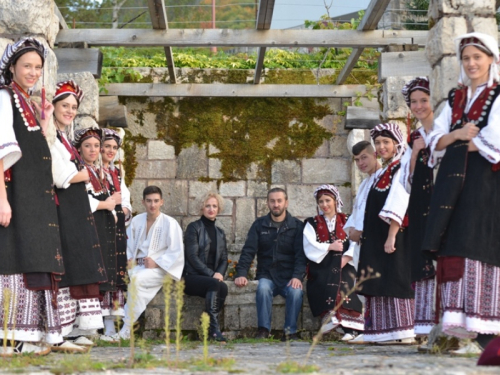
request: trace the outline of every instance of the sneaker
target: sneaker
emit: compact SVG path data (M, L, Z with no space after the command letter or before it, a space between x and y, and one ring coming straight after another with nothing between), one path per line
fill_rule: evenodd
M415 345L416 343L415 339L413 338L403 338L405 339L400 339L384 341L376 342L376 344L381 345Z
M82 346L91 347L95 346L95 343L91 340L84 336L81 336L74 340L73 339L73 343L79 346Z
M52 345L51 348L52 351L57 351L67 353L85 353L90 349L88 348L82 347L75 344L69 341L64 341L63 343L57 344Z
M284 333L283 334L281 338L282 343L283 342L294 341L300 340L300 338L297 333L288 334Z
M261 327L259 327L257 333L255 337L257 339L267 339L270 337L270 333L268 329Z
M452 355L459 356L480 355L483 351L483 350L480 345L476 342L475 341L471 341L466 345L457 350L453 350L449 352Z
M343 342L354 340L356 336L350 333L346 333L341 339L341 341L345 341Z

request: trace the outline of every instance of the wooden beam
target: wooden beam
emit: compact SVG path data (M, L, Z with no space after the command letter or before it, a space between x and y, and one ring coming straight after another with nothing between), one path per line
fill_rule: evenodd
M378 67L379 65L378 79L382 84L388 77L392 76L396 77L401 76L429 76L432 70L430 65L426 58L425 51L420 51L390 52L380 54Z
M69 28L65 20L58 7L54 3L54 10L57 17L59 21L59 29L67 29Z
M330 85L322 85L264 84L260 85L240 84L180 84L176 85L160 83L113 83L105 85L107 92L101 92L100 96L135 96L158 97L311 97L322 98L337 97L346 98L366 93L366 87L363 85L344 85L340 86Z
M379 110L370 108L350 106L347 107L345 124L345 129L371 129L377 125L381 122L379 115Z
M168 23L165 8L164 0L148 0L148 5L153 29L164 30L168 30ZM174 60L173 58L172 47L165 46L164 48L169 74L170 83L177 83Z
M271 25L275 2L275 0L260 0L258 14L256 24L256 30L269 30ZM266 47L260 47L258 53L255 70L254 79L254 84L260 84L260 83L266 50Z
M100 78L103 58L103 54L99 49L93 48L56 48L54 50L58 63L58 73L91 72L96 79Z
M357 28L357 30L364 31L373 30L377 27L378 23L382 17L390 1L391 0L371 0L371 1L363 18ZM339 75L336 80L336 84L343 84L346 80L352 70L355 66L363 51L363 48L354 48L351 53L347 61Z
M118 97L116 96L101 96L99 99L99 119L98 123L100 127L119 127L124 128L128 127L127 120L127 113L126 106L119 104Z
M137 29L69 29L59 31L55 43L85 41L91 46L154 47L152 46L193 47L230 46L247 47L351 47L378 48L393 44L416 44L423 48L426 43L428 31L402 30L377 30L371 31L343 30L278 30L220 29L179 29L159 30Z

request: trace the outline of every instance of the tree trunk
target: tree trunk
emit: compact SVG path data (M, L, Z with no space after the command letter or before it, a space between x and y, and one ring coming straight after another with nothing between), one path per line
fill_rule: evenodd
M120 1L118 0L113 0L113 4L112 23L112 29L117 29L118 27L118 15L121 8L124 4L127 1L125 0Z

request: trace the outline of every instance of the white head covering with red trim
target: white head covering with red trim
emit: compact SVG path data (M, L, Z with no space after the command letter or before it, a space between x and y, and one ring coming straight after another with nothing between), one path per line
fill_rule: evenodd
M69 80L67 81L63 81L56 84L56 90L55 94L53 98L53 101L65 94L69 94L74 95L80 105L81 101L82 102L84 95L83 91L73 80Z
M392 138L396 143L396 153L392 159L395 160L401 157L404 152L406 148L406 145L404 141L403 135L400 128L397 124L391 123L383 123L379 124L369 131L372 138L374 142L376 138L380 136Z
M314 197L316 201L323 195L328 195L334 198L336 203L336 211L337 213L341 212L341 208L343 207L343 203L338 189L335 185L328 184L324 184L316 188L314 192Z

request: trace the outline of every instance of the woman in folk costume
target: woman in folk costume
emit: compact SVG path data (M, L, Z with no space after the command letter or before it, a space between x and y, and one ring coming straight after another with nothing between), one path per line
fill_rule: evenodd
M78 150L82 158L89 173L90 182L86 184L91 209L93 213L102 253L104 261L104 266L107 276L107 282L99 284L100 295L102 299L101 306L103 316L117 315L122 316L124 312L123 308L124 304L123 294L121 294L122 298L115 306L110 306L108 301L113 301L113 293L117 291L117 258L115 240L116 242L116 226L117 218L115 210L116 202L108 189L100 166L101 144L103 138L104 138L102 129L95 127L91 128L76 130L73 143ZM109 336L105 335L101 336L102 340L114 341Z
M35 38L22 38L18 42L8 45L0 62L0 175L0 242L2 260L0 266L0 339L7 338L9 342L0 344L0 353L4 356L26 353L48 354L51 347L41 343L57 344L63 341L59 316L56 303L57 283L64 272L55 198L52 183L52 165L50 151L44 135L48 128L49 119L53 111L53 105L45 100L42 88L42 105L32 102L30 92L40 78L47 52L44 46ZM4 308L9 304L7 315Z
M433 127L434 116L430 101L429 80L425 77L419 77L412 80L405 85L402 92L406 102L412 113L422 126L412 132L409 136L409 146L401 160L401 183L410 195L408 209L408 225L409 248L411 255L411 281L414 285L415 291L415 325L414 329L416 335L428 335L435 323L434 305L435 285L435 269L431 255L422 251L422 246L433 186L433 168L428 166L430 151L428 146L429 136Z
M356 270L353 263L354 246L351 246L343 227L347 220L346 215L340 212L343 205L338 189L333 185L323 185L315 189L314 196L320 212L317 216L306 219L303 235L303 241L305 256L309 259L308 268L307 297L314 317L320 316L323 318L322 325L323 334L341 325L345 334L342 340L347 341L352 340L358 333L364 329L364 322L362 314L362 304L357 295L347 293L354 287ZM340 304L338 311L333 309Z
M116 288L116 292L106 294L103 303L103 307L108 313L105 319L105 336L112 336L116 334L114 319L116 314L120 312L120 309L114 309L117 305L123 307L123 303L125 299L126 283L124 278L127 273L127 247L126 224L131 218L131 214L132 208L130 202L130 193L122 176L122 172L121 168L114 165L115 160L119 158L119 149L122 143L122 139L117 132L111 129L103 129L103 133L104 137L101 150L102 164L102 170L104 174L104 182L108 190L116 202L115 210L117 218L116 229L117 281ZM122 166L120 160L118 165Z
M95 224L86 189L86 184L89 180L89 172L78 152L71 142L73 135L73 122L84 95L82 89L72 80L58 83L53 100L56 134L49 142L53 163L53 174L56 191L62 248L66 273L59 284L58 302L61 321L64 336L80 336L73 343L85 346L93 346L92 341L80 334L90 334L103 327L99 298L99 283L107 282L107 277ZM83 351L74 348L66 342L52 350L69 351Z
M382 169L371 188L367 199L363 231L361 239L360 260L358 268L358 280L372 268L374 273L379 273L380 277L363 282L360 294L366 295L365 327L364 341L385 344L412 344L414 340L414 292L411 286L411 255L406 242L405 219L409 196L400 181L401 167L400 158L405 149L403 137L397 124L387 123L378 125L369 132L374 141L377 154L382 160Z
M498 248L500 241L500 232L497 227L500 217L500 104L499 96L500 90L498 69L499 56L497 39L481 33L470 33L456 39L457 55L460 59L461 71L458 88L450 91L448 101L435 122L429 145L431 151L430 166L434 166L437 161L442 158L433 193L423 249L431 251L438 256L437 277L437 308L443 308L442 324L444 333L461 338L477 339L456 352L457 354L480 352L492 338L500 333L500 252Z

